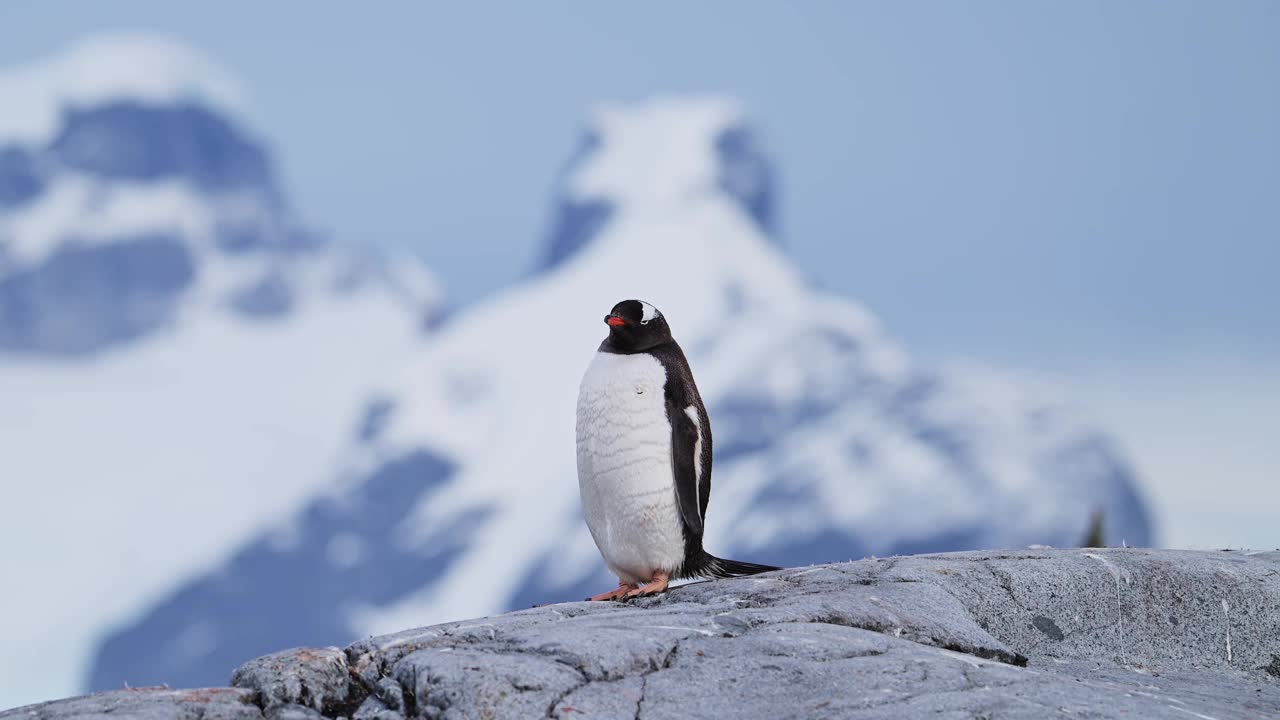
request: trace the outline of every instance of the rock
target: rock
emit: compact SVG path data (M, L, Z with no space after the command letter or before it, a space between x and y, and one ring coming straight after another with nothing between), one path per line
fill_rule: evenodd
M569 603L407 631L357 642L346 649L291 650L251 661L234 672L235 689L118 691L1 712L3 720L107 714L133 717L276 718L350 717L365 720L403 718L685 718L876 717L928 716L1216 718L1280 717L1280 559L1273 554L1093 548L1077 550L991 551L900 557L791 569L749 578L692 583L633 603ZM193 710L193 694L212 693L203 705Z
M401 713L387 705L375 696L369 696L360 706L352 716L352 720L398 720L404 717Z
M346 653L341 649L335 647L291 649L252 660L236 669L231 678L231 686L257 692L260 704L269 712L283 707L280 717L299 720L324 713L339 714L344 710L355 708L367 693L350 677ZM310 715L297 712L296 707L308 711Z
M277 705L270 708L264 713L267 720L325 720L325 716L321 713L307 706L292 704L287 705Z
M111 691L28 706L0 713L4 720L70 718L78 720L115 720L119 718L135 718L139 720L263 720L263 715L252 691L229 688L214 688L179 690L157 687L146 687Z

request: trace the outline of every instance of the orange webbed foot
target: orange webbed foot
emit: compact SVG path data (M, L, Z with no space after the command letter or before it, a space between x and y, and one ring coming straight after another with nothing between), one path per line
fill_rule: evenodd
M651 595L663 592L668 588L670 578L667 573L657 573L650 582L630 590L625 594L624 599L629 599Z
M601 601L620 600L626 597L628 593L635 590L637 586L633 584L620 582L618 588L610 591L594 595L586 599L588 601Z

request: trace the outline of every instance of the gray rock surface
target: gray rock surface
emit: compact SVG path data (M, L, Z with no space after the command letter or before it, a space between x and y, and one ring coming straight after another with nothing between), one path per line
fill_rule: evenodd
M78 720L105 720L119 718L136 718L140 720L261 720L263 716L253 692L231 688L214 688L179 690L157 687L142 687L114 691L32 705L0 713L5 720L15 720L21 718L74 718Z
M231 686L256 692L259 704L268 711L276 711L300 718L323 714L339 715L358 704L367 693L357 685L351 683L346 653L339 647L291 649L252 660L236 669L231 678Z
M375 720L406 718L609 718L1044 717L1243 718L1280 717L1280 555L1124 549L1043 550L909 556L791 569L749 578L694 583L632 603L569 603L406 631L336 648L291 650L251 661L234 672L234 688L190 691L128 689L0 712L0 719L91 717L295 718L344 717Z

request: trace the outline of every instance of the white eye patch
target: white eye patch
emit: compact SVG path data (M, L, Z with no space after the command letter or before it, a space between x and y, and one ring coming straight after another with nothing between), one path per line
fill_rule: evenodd
M641 320L641 324L646 324L657 317L661 317L661 313L653 306L645 302L641 301L642 308L643 312Z

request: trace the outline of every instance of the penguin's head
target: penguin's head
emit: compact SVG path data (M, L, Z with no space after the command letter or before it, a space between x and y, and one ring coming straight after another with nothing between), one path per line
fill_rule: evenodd
M663 344L672 340L670 329L661 312L647 302L632 299L618 302L604 319L609 328L608 342L614 349L624 352L641 352Z

